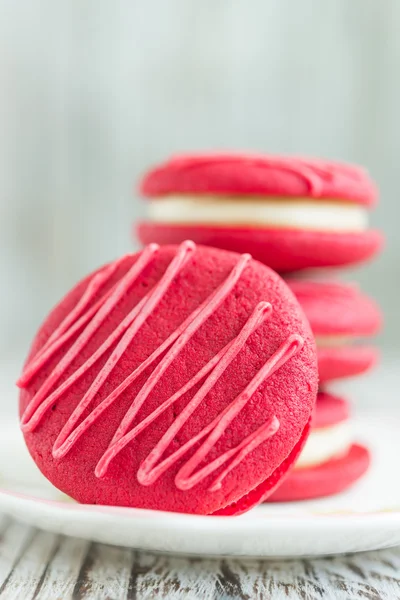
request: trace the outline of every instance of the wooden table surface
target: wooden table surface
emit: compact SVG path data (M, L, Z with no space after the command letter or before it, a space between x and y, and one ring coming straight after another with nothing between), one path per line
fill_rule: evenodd
M130 599L134 600L155 599L187 600L196 599L274 599L329 600L342 599L393 600L400 599L400 548L354 555L308 560L273 561L230 559L204 559L166 556L97 544L44 532L0 516L0 599L8 600Z

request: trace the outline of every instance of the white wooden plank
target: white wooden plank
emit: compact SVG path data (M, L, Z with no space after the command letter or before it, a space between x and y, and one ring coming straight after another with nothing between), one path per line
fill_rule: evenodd
M371 553L310 560L272 561L254 561L224 560L220 562L219 567L221 573L220 592L236 597L260 600L270 598L278 600L290 598L290 600L318 600L322 598L345 599L391 600L400 597L400 551L397 549Z
M219 567L219 582L218 589L221 594L225 592L230 597L250 598L256 600L262 600L269 598L276 600L288 599L293 600L319 600L323 598L333 599L339 597L330 595L329 590L322 587L316 574L311 572L307 561L261 561L221 560Z
M219 586L219 559L211 560L166 556L161 556L137 552L132 567L128 598L134 598L138 600L151 600L155 598L166 598L176 600L196 600L200 598L204 600L211 600L215 598L231 598L228 593ZM231 596L237 598L242 596Z
M89 546L87 542L34 531L29 528L12 522L3 533L0 545L0 598L7 600L79 600L83 599L148 600L155 598L174 600L224 598L228 599L317 600L322 598L343 599L392 600L400 597L400 549L347 556L309 560L276 561L215 559L202 559L156 555L94 544Z
M33 535L33 529L22 524L11 521L2 534L0 540L0 589L6 580L24 549Z
M392 600L400 598L400 549L390 549L384 551L336 557L329 559L319 559L313 562L313 572L318 574L318 578L323 589L328 588L332 594L336 594L340 597L359 598L365 598L369 600Z
M40 598L40 600L67 600L72 597L78 576L84 559L87 553L90 543L84 540L72 538L62 538L59 546L52 560L48 565L44 576L40 586L36 590L36 598Z
M132 550L96 544L92 544L82 566L73 594L74 600L90 599L103 600L122 600L127 597L127 593L129 586L131 568L133 560L133 554Z
M33 600L36 590L40 583L41 579L45 572L47 565L58 545L58 536L43 532L37 531L33 536L26 546L23 553L17 561L13 569L4 583L1 595L2 600ZM9 544L12 545L12 539Z
M130 597L140 600L149 600L153 598L167 598L173 600L204 598L214 598L263 600L268 597L274 600L319 600L325 598L343 600L352 598L371 600L392 600L400 597L400 549L358 555L312 560L272 561L252 560L248 561L223 559L207 560L166 557L155 557L148 554L139 554L131 571L137 575L131 579Z

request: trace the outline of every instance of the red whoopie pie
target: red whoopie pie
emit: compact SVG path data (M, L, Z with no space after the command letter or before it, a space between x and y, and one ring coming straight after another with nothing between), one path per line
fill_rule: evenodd
M137 225L137 235L142 243L156 242L162 244L178 243L189 237L198 243L238 252L250 252L253 257L279 272L286 272L315 267L342 266L362 262L374 256L382 246L382 234L367 227L368 211L375 203L377 198L376 187L364 169L356 166L310 158L233 153L192 155L174 157L149 171L144 177L140 186L141 193L148 198L149 218Z
M382 324L382 314L376 303L370 298L361 292L356 285L337 281L322 281L289 279L287 282L299 301L308 319L316 339L317 347L320 382L362 374L370 369L379 361L379 351L375 346L354 345L356 339L374 335L379 332Z
M136 507L202 514L238 514L267 498L297 458L308 435L317 389L317 360L313 334L292 292L278 274L248 256L184 242L178 246L149 245L138 254L128 255L96 271L77 284L51 312L37 333L19 381L21 425L29 451L42 472L55 486L82 503Z
M267 501L297 501L317 498L340 493L358 481L368 470L370 463L370 454L367 448L353 442L351 433L349 407L348 402L342 398L321 391L318 395L311 433L294 468Z

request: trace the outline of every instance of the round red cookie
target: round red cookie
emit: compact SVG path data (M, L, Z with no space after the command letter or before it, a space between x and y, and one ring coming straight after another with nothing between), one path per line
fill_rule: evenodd
M330 427L346 421L350 418L349 403L344 398L322 391L318 392L312 423L312 429L318 429L326 427Z
M376 202L377 194L376 187L366 171L358 166L306 157L263 155L244 153L226 154L183 155L174 157L148 172L141 182L140 189L144 196L155 197L174 193L185 194L189 193L202 194L214 193L219 194L274 196L338 199L347 199L363 205L370 206Z
M155 241L160 244L176 244L187 238L193 239L197 243L237 252L250 252L255 259L282 273L312 268L345 266L363 262L373 257L382 248L383 238L377 230L368 230L360 232L336 232L286 229L242 228L184 224L180 225L143 221L135 225L135 232L142 245Z
M310 324L317 341L320 382L362 374L370 369L379 361L379 350L372 346L351 345L351 338L377 334L382 324L382 317L380 309L373 300L361 292L356 285L335 281L321 281L288 279L287 282L299 301ZM327 340L335 341L335 345L328 345Z
M365 170L360 167L310 158L243 154L206 154L175 157L149 171L144 177L140 185L140 192L155 203L170 196L187 195L200 198L209 196L234 197L245 202L247 198L255 197L261 202L271 197L284 201L291 198L311 200L317 206L329 201L343 207L342 217L345 213L344 205L357 204L367 209L373 206L377 199L376 187ZM254 258L281 273L310 268L344 266L362 262L374 256L381 248L383 239L379 231L359 229L350 230L330 229L329 219L325 219L318 230L310 222L310 228L283 222L278 226L274 225L274 221L261 223L256 211L252 208L243 223L230 223L228 209L226 222L213 222L211 215L205 223L199 218L198 223L182 222L178 214L175 222L172 212L167 221L149 220L139 223L135 231L141 243L176 244L189 237L197 243L237 252L250 252Z
M36 336L19 383L21 424L29 451L44 475L57 487L80 502L204 514L238 514L265 499L299 455L307 436L317 389L316 355L313 336L294 295L276 273L248 257L186 242L179 247L150 245L138 254L125 256L84 279L53 309Z
M379 361L380 354L378 348L371 346L359 346L324 347L317 348L318 360L318 366L320 383L342 378L351 377L363 374L371 370Z
M296 279L288 279L287 283L301 304L315 336L341 336L348 337L373 335L379 332L382 324L382 317L380 309L373 300L361 292L356 285L337 281L320 281Z
M332 495L341 492L354 483L367 471L370 463L370 456L368 450L361 446L354 444L344 453L315 466L301 466L294 468L267 501L289 501L304 500ZM334 427L349 420L350 416L349 403L341 397L322 391L318 393L312 424L311 437L314 431Z
M306 500L333 495L342 492L358 481L367 471L370 465L371 458L368 449L358 444L353 444L346 455L331 460L315 467L293 470L274 493L268 498L267 502L284 502Z

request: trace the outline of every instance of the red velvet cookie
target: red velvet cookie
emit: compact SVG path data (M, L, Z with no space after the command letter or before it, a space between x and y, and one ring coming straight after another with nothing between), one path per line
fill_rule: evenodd
M124 257L85 278L53 309L36 336L19 383L21 424L29 451L42 472L57 487L80 502L135 507L204 514L236 514L246 511L271 493L298 455L307 437L317 386L316 354L312 333L292 292L274 272L247 256L201 247L185 241L180 247L148 245L141 253Z
M351 438L351 430L347 428L349 417L349 405L344 399L325 393L319 393L311 433L296 465L287 477L268 499L268 501L295 501L311 499L340 493L355 483L368 469L370 462L370 454L366 448L353 442Z
M344 398L322 391L317 394L317 399L314 411L314 415L312 421L312 430L321 429L334 426L347 421L350 419L350 414L349 403Z
M368 230L361 233L353 232L340 233L325 231L313 231L289 229L270 229L243 227L239 228L198 225L177 225L173 223L158 223L150 221L142 221L134 225L134 233L142 244L147 244L156 239L158 244L175 244L184 239L191 238L197 243L237 252L250 252L255 259L266 264L278 272L283 273L311 268L334 267L351 265L365 261L378 253L382 245L382 236L378 231Z
M375 255L383 244L380 232L367 229L367 209L375 204L377 196L376 188L366 172L359 167L307 158L253 155L249 154L215 154L175 157L150 171L141 182L140 190L149 200L149 219L137 225L137 235L143 244L153 241L163 244L177 243L188 237L199 243L238 252L251 252L253 257L281 273L313 267L340 266L361 262Z
M380 330L382 322L382 315L376 303L360 291L356 285L333 281L296 280L292 279L287 282L299 301L309 321L316 339L318 354L319 374L321 382L360 374L366 372L377 363L379 356L377 348L370 346L351 345L355 339L376 334Z
M221 194L268 196L327 198L335 199L344 198L368 206L372 205L376 202L377 192L375 185L363 168L359 166L307 157L267 155L246 153L215 153L176 156L151 170L144 178L141 184L141 190L145 196L154 197L176 193Z
M321 347L317 348L319 377L320 383L322 383L339 379L357 376L369 372L372 368L378 364L380 356L379 349L372 346L343 346L339 347Z
M358 444L353 444L345 455L332 459L325 463L306 469L293 470L283 483L267 500L273 502L285 502L307 500L333 495L343 492L357 482L368 470L371 460L370 454L367 448Z

